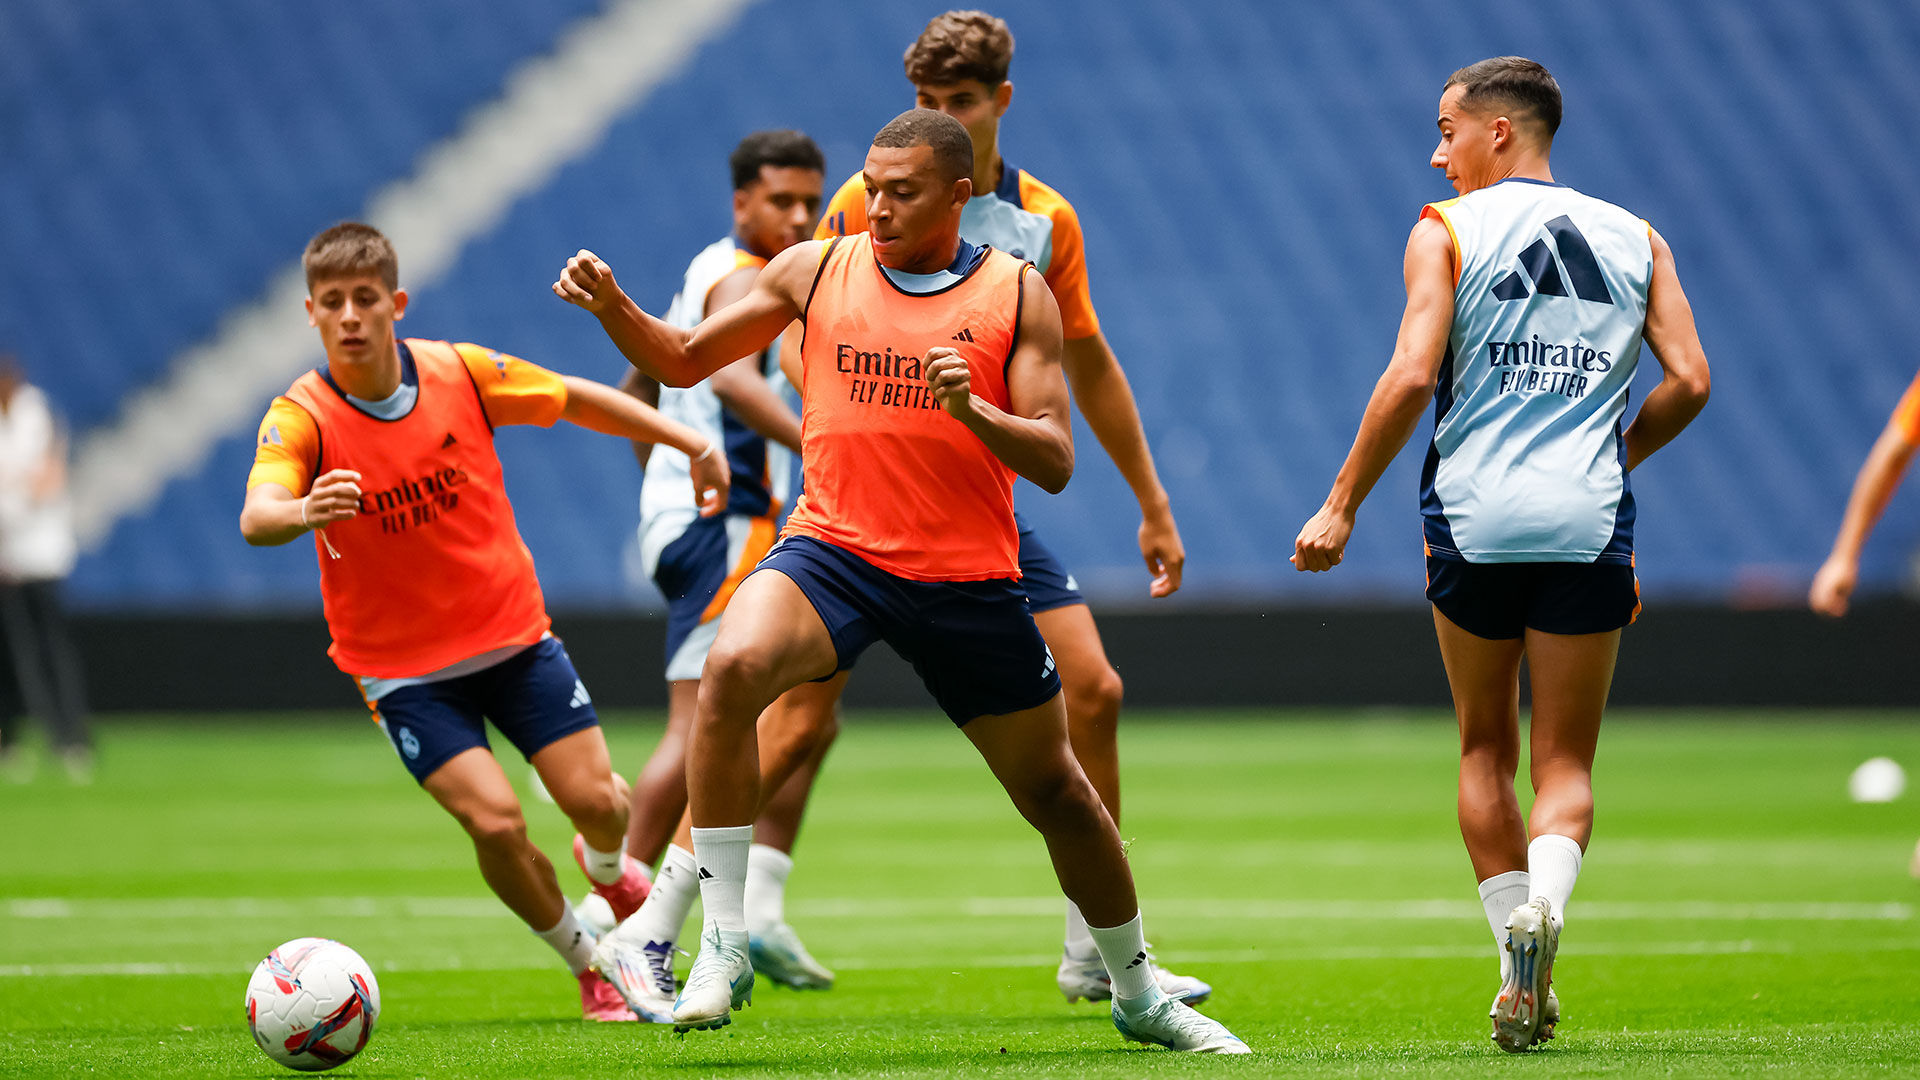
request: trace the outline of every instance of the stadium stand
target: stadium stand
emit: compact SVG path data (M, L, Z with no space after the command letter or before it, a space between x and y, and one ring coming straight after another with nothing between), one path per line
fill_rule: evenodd
M1456 65L1507 51L1535 56L1557 73L1570 104L1555 160L1562 179L1647 216L1673 244L1716 369L1715 401L1697 427L1638 476L1640 573L1650 597L1790 603L1824 553L1853 473L1915 366L1914 238L1920 235L1920 162L1902 125L1920 110L1920 8L1849 0L1814 7L1774 0L1724 10L1641 0L1574 8L1517 3L1295 5L1078 0L1006 10L1019 41L1003 153L1074 200L1085 225L1095 301L1134 386L1190 548L1187 600L1239 603L1344 599L1416 602L1420 578L1416 452L1405 453L1370 504L1342 571L1308 583L1285 563L1294 534L1326 488L1394 338L1403 240L1422 203L1452 195L1426 163L1439 84ZM398 29L388 41L341 33L311 9L207 0L161 8L124 0L0 8L0 124L28 148L0 163L0 290L36 301L30 320L14 304L0 335L35 365L84 434L244 301L319 227L351 214L593 3L432 2L387 7ZM653 311L664 307L689 256L727 229L725 151L753 127L800 126L822 141L834 181L857 168L869 134L911 99L899 55L937 5L809 0L757 6L464 255L449 278L417 295L405 332L476 340L562 369L611 381L622 364L593 323L546 292L564 256L592 245ZM173 483L156 510L125 519L72 580L76 601L89 605L259 608L314 604L308 548L245 552L233 526L252 432L234 431L204 468ZM573 431L501 434L521 523L555 603L600 606L648 602L624 567L639 481L624 447ZM1059 498L1024 490L1020 503L1096 598L1145 602L1126 488L1082 425L1079 475ZM1899 499L1868 550L1867 587L1894 588L1920 535L1920 500ZM50 296L42 284L55 253L97 272L83 296Z

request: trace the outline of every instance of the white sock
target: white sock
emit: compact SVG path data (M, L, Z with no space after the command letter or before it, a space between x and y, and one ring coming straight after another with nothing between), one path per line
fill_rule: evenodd
M1506 948L1507 934L1505 926L1514 908L1526 903L1530 899L1528 871L1516 870L1496 875L1479 883L1478 891L1488 923L1493 935L1500 964L1502 982L1510 974L1511 956Z
M622 879L624 852L621 848L610 852L599 851L582 837L585 872L592 882L603 885L617 884Z
M768 845L752 844L748 853L745 895L745 920L750 935L759 936L784 923L784 890L794 862L788 854Z
M1532 897L1542 897L1550 901L1553 921L1557 929L1564 924L1564 913L1577 879L1582 861L1582 850L1576 841L1563 835L1545 834L1534 839L1528 846L1528 868Z
M1124 1004L1160 992L1147 956L1141 915L1137 915L1127 923L1111 928L1096 928L1089 926L1089 932L1107 968L1116 1001Z
M1088 959L1097 953L1097 947L1091 934L1089 926L1078 906L1069 899L1066 903L1064 951L1067 956L1077 959Z
M668 845L659 874L647 899L637 911L614 931L622 941L644 947L650 943L659 943L670 949L680 937L689 911L699 893L697 871L693 854L677 845Z
M745 935L744 893L747 873L748 851L751 845L752 826L692 829L695 860L698 866L700 888L707 924L724 934Z
M559 923L549 930L534 932L557 952L566 963L570 971L577 976L588 968L595 939L578 921L571 907L563 903L563 913Z

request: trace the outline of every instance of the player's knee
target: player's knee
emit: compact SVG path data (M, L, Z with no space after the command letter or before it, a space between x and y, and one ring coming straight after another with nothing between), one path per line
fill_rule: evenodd
M582 785L568 793L561 808L572 822L589 825L616 825L624 821L630 800L630 793L618 777L611 774L604 780Z
M1051 823L1063 823L1093 816L1103 810L1097 794L1083 773L1069 761L1062 761L1054 769L1029 769L1015 782L1009 785L1009 792L1019 810L1032 824L1042 828Z
M1117 727L1117 718L1124 698L1124 684L1120 675L1110 664L1103 664L1091 674L1074 680L1066 686L1070 722L1077 728L1111 729Z
M527 841L526 824L518 809L504 806L477 806L460 810L455 814L476 845L494 849L508 850L524 845Z
M781 690L772 685L775 672L772 659L761 649L736 647L718 642L710 652L702 676L701 702L703 713L711 703L728 712L751 709L751 715L757 717L762 708Z

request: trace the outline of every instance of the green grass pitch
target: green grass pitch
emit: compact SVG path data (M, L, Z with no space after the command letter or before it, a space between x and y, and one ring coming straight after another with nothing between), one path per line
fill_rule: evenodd
M800 994L761 984L752 1006L721 1034L579 1022L575 987L556 959L487 894L455 825L419 793L371 726L336 715L122 720L105 724L98 783L80 790L49 774L0 794L0 1076L267 1077L288 1074L259 1054L243 1028L241 998L248 971L271 946L297 935L335 936L364 953L380 979L385 1006L369 1049L337 1074L360 1077L901 1076L1838 1076L1920 1074L1920 887L1906 871L1920 826L1916 795L1885 805L1851 805L1844 792L1849 770L1877 753L1920 766L1920 716L1619 712L1602 737L1597 836L1571 907L1556 975L1566 1014L1559 1040L1522 1060L1499 1054L1486 1037L1496 964L1454 823L1452 724L1440 713L1141 714L1126 719L1125 820L1151 938L1166 963L1216 985L1210 1011L1247 1039L1252 1058L1194 1058L1122 1044L1100 1006L1067 1006L1052 986L1062 917L1043 851L962 739L933 714L852 718L822 780L789 889L789 918L840 980L832 992ZM583 882L565 854L570 831L553 807L528 801L529 821L576 896ZM608 728L617 763L630 774L652 746L658 717L620 717Z

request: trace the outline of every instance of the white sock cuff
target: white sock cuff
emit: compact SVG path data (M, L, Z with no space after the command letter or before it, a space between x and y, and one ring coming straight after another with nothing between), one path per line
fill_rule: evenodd
M698 852L703 842L709 844L743 843L751 844L752 828L751 824L743 826L707 828L695 827L691 829L692 838L695 846L694 851Z
M1151 963L1146 954L1142 915L1137 913L1132 919L1116 927L1106 928L1089 927L1089 932L1098 948L1109 975L1114 996L1118 1000L1136 1000L1158 989Z
M757 843L750 846L748 854L748 863L750 872L765 872L783 883L789 875L793 866L793 860L790 855L771 846Z
M598 850L582 836L582 848L585 873L593 882L603 885L617 884L623 876L625 860L624 848L608 852Z
M1529 876L1527 870L1514 870L1495 875L1479 883L1478 888L1479 894L1483 902L1490 900L1497 894L1505 890L1516 888L1524 890L1529 886ZM1523 900L1511 906L1518 906Z
M662 870L670 866L679 868L690 874L697 874L697 864L691 851L676 844L670 843L663 856L661 864Z
M1541 853L1547 852L1559 853L1562 857L1571 859L1573 866L1577 869L1583 857L1583 851L1578 842L1569 837L1558 834L1542 834L1531 841L1528 848L1529 864Z

